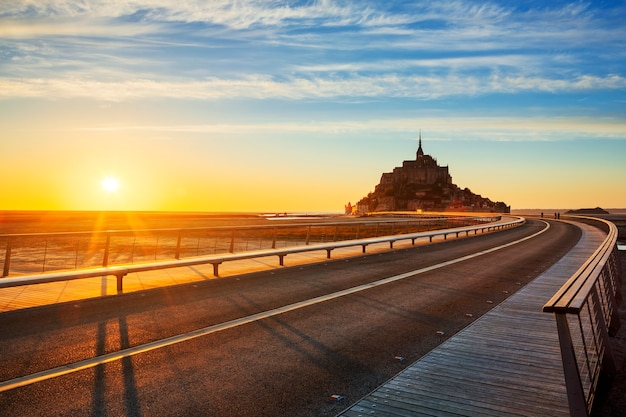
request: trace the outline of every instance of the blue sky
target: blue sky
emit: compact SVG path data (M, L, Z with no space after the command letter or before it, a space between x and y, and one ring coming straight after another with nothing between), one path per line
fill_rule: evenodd
M374 189L381 174L414 157L420 128L426 152L448 167L455 184L516 208L626 207L626 1L388 1L274 1L110 0L104 1L18 0L0 2L0 151L3 155L0 176L13 179L0 184L0 209L122 209L137 210L340 211L349 200L353 203ZM121 184L113 196L97 187L105 176L115 176Z

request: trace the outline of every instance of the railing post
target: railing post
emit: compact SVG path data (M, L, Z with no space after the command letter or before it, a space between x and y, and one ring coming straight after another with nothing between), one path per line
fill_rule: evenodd
M309 245L311 229L311 225L308 225L307 229L307 233L306 238L305 245Z
M106 239L102 265L103 267L107 267L108 265L109 254L110 246L110 233L107 232L106 235Z
M274 228L274 232L272 244L271 248L274 249L276 248L277 234L277 228Z
M42 265L42 273L45 272L45 266L47 258L47 251L48 245L48 241L47 239L45 240L44 253Z
M235 235L235 230L234 228L231 235L231 239L229 251L230 253L234 253L234 249Z
M79 245L79 241L77 238L76 243L75 258L75 262L74 269L77 269L78 267L78 261Z
M555 313L563 367L570 413L570 417L589 417L587 409L587 405L576 359L576 355L572 341L566 314L562 313Z
M5 256L3 269L3 273L2 277L5 277L9 275L10 264L12 248L12 239L8 238L7 241Z
M182 231L180 229L178 232L177 241L177 245L175 255L175 259L180 259L181 238Z

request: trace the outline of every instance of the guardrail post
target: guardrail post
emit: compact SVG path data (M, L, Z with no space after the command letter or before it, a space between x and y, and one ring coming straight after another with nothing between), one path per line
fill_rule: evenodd
M235 231L234 228L231 235L231 239L229 251L230 253L234 253L234 249L235 235Z
M123 278L125 274L118 274L116 275L117 285L117 291L120 295L123 291Z
M108 266L109 253L110 247L110 235L107 231L106 236L105 248L104 250L102 267L106 267Z
M271 248L274 249L276 248L277 234L277 228L274 228L274 232L272 244Z
M10 264L12 248L12 239L8 238L7 241L5 256L3 269L3 273L2 277L5 277L9 275Z
M576 355L572 341L566 314L555 313L559 340L567 394L570 413L570 417L589 417L584 392L576 359Z
M307 229L307 233L306 238L305 245L309 245L310 238L311 226L312 225L308 225Z

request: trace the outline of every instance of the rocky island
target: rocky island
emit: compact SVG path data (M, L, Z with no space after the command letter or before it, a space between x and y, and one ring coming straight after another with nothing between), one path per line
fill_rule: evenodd
M439 166L435 158L425 153L422 148L422 140L420 131L418 148L415 160L407 160L403 162L402 166L394 168L393 172L383 173L379 183L372 192L362 199L354 206L350 203L345 207L347 213L364 214L375 212L396 211L454 211L489 212L510 213L510 207L503 202L495 202L490 199L474 193L468 188L462 189L453 183L447 166Z

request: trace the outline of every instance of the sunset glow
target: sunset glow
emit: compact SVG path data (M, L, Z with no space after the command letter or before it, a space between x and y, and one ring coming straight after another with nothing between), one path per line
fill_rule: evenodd
M454 184L518 208L626 207L626 62L623 45L626 34L624 2L520 1L395 2L320 0L301 2L247 0L202 2L147 0L134 1L15 0L0 3L0 177L0 209L338 212L372 192L381 175L415 156L418 133L421 128L424 151L449 168Z

